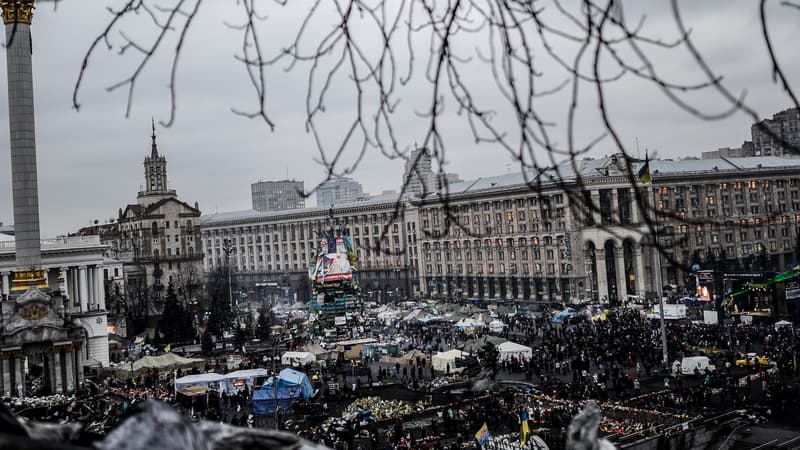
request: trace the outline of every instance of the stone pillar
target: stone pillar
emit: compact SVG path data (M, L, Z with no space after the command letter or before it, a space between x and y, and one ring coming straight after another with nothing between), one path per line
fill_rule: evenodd
M643 297L645 294L646 289L645 284L645 269L644 263L643 250L641 245L638 244L634 246L635 271L636 281L636 294Z
M96 289L95 273L95 269L92 267L87 267L87 288L88 298L87 300L90 312L96 310L96 297L95 293Z
M105 294L104 287L103 270L101 266L97 266L96 271L96 302L98 310L105 310Z
M87 270L86 266L79 266L79 295L81 312L86 313L88 310L88 291Z
M13 388L14 395L17 396L21 395L24 396L25 394L25 376L24 359L20 356L15 356L15 374L16 384Z
M624 247L619 246L614 248L615 254L615 262L616 274L617 292L618 300L621 304L625 302L627 291L627 281L625 272L624 253Z
M63 282L63 287L64 305L65 311L69 312L73 312L72 298L70 295L69 289L71 284L69 280L69 276L70 274L68 268L62 268Z
M80 282L79 271L77 268L73 268L70 272L71 278L71 293L73 302L73 305L76 309L80 307Z
M602 217L600 209L600 193L598 189L593 189L590 194L592 205L592 211L591 211L595 225L600 225Z
M631 224L638 224L640 219L639 202L638 204L637 199L636 188L629 188L629 195L631 218Z
M75 355L76 373L77 377L75 381L77 387L81 385L83 381L83 370L85 362L85 355L86 349L83 348L84 344L88 346L88 342L80 341L74 342L75 348Z
M74 350L70 344L65 354L65 369L66 375L65 386L66 392L73 392L75 389L75 357Z
M611 210L609 213L613 224L618 224L622 223L621 211L619 203L619 199L618 190L615 188L611 190Z
M605 256L605 249L596 249L595 252L596 270L597 276L598 298L601 302L604 297L608 300L608 293L607 272Z
M10 272L3 272L2 275L2 294L3 298L7 298L9 294L9 280Z
M11 371L9 354L3 351L0 355L2 366L2 391L4 397L9 397L12 391L11 386Z
M61 362L63 347L53 347L53 375L53 388L55 393L63 393L64 391L62 375L62 366Z

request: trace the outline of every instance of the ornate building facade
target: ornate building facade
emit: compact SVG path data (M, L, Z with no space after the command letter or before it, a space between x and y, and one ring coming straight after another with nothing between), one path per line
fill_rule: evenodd
M159 290L171 282L177 284L185 281L186 277L196 277L198 281L202 270L201 265L203 259L200 240L200 211L196 202L192 206L178 199L176 191L168 188L166 158L158 152L154 125L150 157L144 159L145 177L145 189L138 193L137 203L128 205L119 211L118 224L118 242L115 246L127 268L126 273L143 278L148 286L154 286Z

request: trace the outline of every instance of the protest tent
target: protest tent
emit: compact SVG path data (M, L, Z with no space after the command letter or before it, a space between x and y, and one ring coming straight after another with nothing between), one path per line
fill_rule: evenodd
M150 370L167 371L177 369L187 369L196 368L201 370L205 368L205 360L201 358L185 358L170 352L157 356L147 356L143 357L131 364L121 364L114 368L115 375L119 378L125 378L137 375Z
M498 359L500 361L504 361L513 358L529 360L532 358L532 348L509 341L507 341L497 346L498 352L499 352Z
M791 328L792 324L790 321L782 320L777 322L774 325L775 330L778 331L783 327L787 327Z
M301 366L314 363L316 361L316 357L312 352L308 352L286 351L281 357L281 364L288 366Z
M243 388L250 389L266 379L270 373L265 369L259 368L257 369L237 370L224 375L225 380L221 387L224 392L233 393Z
M223 375L215 373L207 373L203 374L188 375L175 380L175 392L184 390L185 388L194 387L203 387L213 389L220 389L220 387L223 383L225 379Z
M448 365L451 372L453 372L456 366L455 359L463 358L466 354L459 350L451 350L444 352L440 352L432 356L431 360L434 371L444 372L448 372Z
M288 411L291 407L292 402L296 400L307 400L313 393L313 387L310 380L305 373L290 369L285 369L280 372L278 376L270 378L264 386L254 392L252 402L253 414L259 416L270 415L274 415L277 405L284 411Z

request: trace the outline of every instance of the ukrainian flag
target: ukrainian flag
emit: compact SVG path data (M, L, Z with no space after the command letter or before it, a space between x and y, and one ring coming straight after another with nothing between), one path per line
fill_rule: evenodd
M527 418L526 418L522 420L521 433L521 440L520 445L524 447L525 446L527 442L528 436L530 433L529 424Z
M644 164L641 167L638 172L638 176L641 183L645 184L651 182L651 176L649 164L649 157L650 156L646 155L646 159Z

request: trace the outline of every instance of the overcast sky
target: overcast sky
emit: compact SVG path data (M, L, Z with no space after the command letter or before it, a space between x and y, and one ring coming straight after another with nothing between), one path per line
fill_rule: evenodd
M56 10L44 3L37 9L32 28L41 227L44 237L72 232L96 219L102 222L117 216L117 210L134 201L143 179L143 159L150 151L150 119L166 120L169 113L169 54L158 55L139 81L130 117L125 119L126 90L106 92L105 88L129 74L136 60L101 50L92 60L80 97L82 108L76 113L70 99L84 52L111 17L104 7L109 1L63 0ZM234 23L241 15L233 0L207 0L187 38L178 73L178 115L172 128L157 127L159 151L167 157L170 184L182 200L199 204L203 213L250 209L250 182L288 178L305 180L307 189L324 178L323 168L312 160L318 155L313 139L304 128L306 66L269 74L268 110L277 127L273 132L261 121L234 115L230 108L251 109L255 98L243 68L232 56L240 51L241 36L223 23ZM791 105L772 80L759 30L757 1L721 1L713 2L683 2L686 19L701 50L734 90L747 89L749 103L764 117ZM627 77L609 88L612 114L624 142L632 147L637 136L641 147L655 150L663 157L683 157L724 146L737 146L750 137L750 119L742 113L717 122L699 122L666 100L656 87ZM447 170L467 179L517 170L508 157L492 146L475 146L468 129L450 107L452 121L447 123ZM791 80L800 76L800 57L795 49L800 11L780 7L774 1L772 37ZM404 163L371 151L353 176L371 193L399 188ZM293 8L275 11L260 29L267 53L274 54L287 38L309 2L292 0ZM422 83L411 83L402 96L410 116L397 131L400 145L407 148L424 139L418 134L425 122L414 122L414 110L428 98L429 88ZM344 88L330 99L322 128L333 138L345 127L352 112L352 94ZM670 78L692 82L700 79L684 49L674 52L655 52L660 70ZM13 223L9 164L0 165L0 222ZM595 104L584 101L579 138L588 139L601 132ZM543 98L537 107L555 121L555 136L566 112L564 98ZM675 25L665 11L650 11L647 24L655 33L675 37ZM489 69L477 62L469 74L479 96L492 97ZM709 92L693 96L693 103L712 112L726 108L718 95ZM142 19L125 24L128 34L142 38L154 35ZM0 126L0 158L10 162L7 125ZM550 63L556 75L543 81L557 83L561 76L554 64L542 56L538 70L546 72ZM4 86L0 91L0 117L7 122L7 96ZM594 157L614 152L613 146L607 140L596 147ZM0 84L5 86L6 72L0 69ZM630 22L638 11L625 10ZM509 119L500 111L496 124Z

